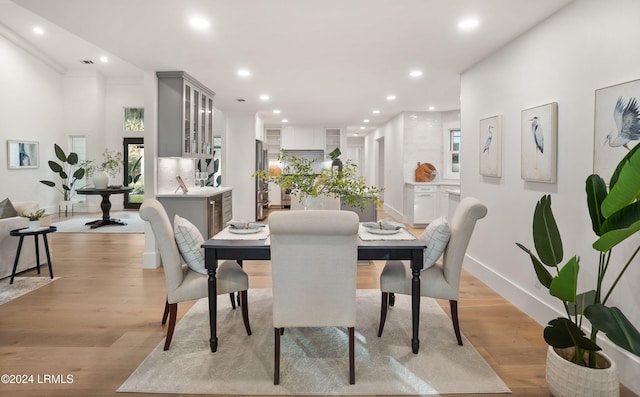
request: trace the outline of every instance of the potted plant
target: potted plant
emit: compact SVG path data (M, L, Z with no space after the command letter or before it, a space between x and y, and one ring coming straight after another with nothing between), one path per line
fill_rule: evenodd
M86 170L85 171L86 162L79 163L78 156L75 152L71 152L67 155L59 145L54 144L54 148L55 154L60 163L53 161L48 161L49 168L61 178L61 183L59 188L54 181L42 180L39 182L56 189L62 194L63 198L61 205L67 207L70 203L71 199L75 193L74 187L75 183L84 178Z
M357 166L350 161L346 161L341 168L336 167L331 169L323 168L318 176L314 171L312 164L316 161L296 156L290 156L283 151L278 158L284 165L283 173L271 176L268 170L258 170L252 176L258 176L260 180L276 183L284 190L290 189L293 194L298 194L300 202L309 199L313 201L323 195L342 199L348 205L362 210L369 204L378 205L380 189L373 186L368 186L365 179L357 174ZM318 207L307 202L306 207Z
M547 360L547 382L552 393L557 396L567 395L563 390L571 390L571 395L581 395L579 389L592 396L599 383L609 389L597 395L618 395L619 389L614 363L609 360L610 370L597 369L608 365L597 357L605 357L597 343L597 333L602 330L614 344L640 357L640 333L618 308L606 306L611 294L640 250L639 245L628 260L620 266L610 264L612 249L640 230L640 168L640 145L636 145L620 162L611 178L608 191L604 181L598 174L590 175L586 180L587 203L593 230L597 237L592 246L599 255L597 276L590 290L578 293L579 256L572 256L562 267L563 255L562 240L551 207L550 195L543 196L537 204L533 215L533 237L536 254L520 243L515 243L530 256L537 277L541 284L563 303L567 315L550 321L544 331L544 339L550 345ZM552 369L560 365L570 365L570 371L592 371L587 374L579 376L556 375ZM582 322L585 317L592 325L588 338L582 329ZM607 376L609 372L616 378L600 382L599 377ZM607 271L616 272L612 280L608 275ZM554 269L554 275L547 269Z
M44 216L45 212L44 208L33 212L28 213L24 213L18 214L22 217L28 218L29 222L29 224L28 228L31 229L36 229L40 227L40 219Z
M92 177L92 181L95 188L103 189L108 187L110 178L115 178L120 171L120 169L123 163L123 158L122 153L114 150L105 149L101 155L102 157L102 161L91 160L87 162L87 170L88 176Z

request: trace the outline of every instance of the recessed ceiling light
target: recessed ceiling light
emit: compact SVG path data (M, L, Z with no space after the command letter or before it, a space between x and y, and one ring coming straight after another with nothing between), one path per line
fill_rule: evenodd
M106 63L110 60L105 56L102 56L99 58L102 63Z
M368 119L364 119L363 121L364 123L368 123L371 121Z
M420 70L414 70L409 73L410 78L411 77L419 77L423 75L423 72Z
M247 77L251 76L251 72L247 69L240 69L237 71L237 75L240 77Z
M43 35L44 33L44 32L43 28L39 27L34 27L33 30L34 33L38 35Z
M360 129L363 130L366 128L363 126L361 126Z
M435 106L429 106L428 110L432 110L431 111L435 110Z
M193 17L189 20L189 24L194 28L199 30L203 30L209 27L209 22L207 19L200 17Z
M270 99L270 96L266 94L261 94L263 95L260 95L259 99L263 101L266 101Z
M358 136L358 133L354 133L353 136L356 137Z
M460 30L467 31L475 29L479 25L479 21L477 18L471 17L470 17L462 19L458 24L458 27Z
M275 114L279 114L282 112L278 109L274 109L273 112Z
M288 119L282 119L282 123L288 123Z
M388 95L386 98L387 100L392 101L396 99L396 96L394 95Z
M372 113L375 114L380 114L380 110L373 110Z

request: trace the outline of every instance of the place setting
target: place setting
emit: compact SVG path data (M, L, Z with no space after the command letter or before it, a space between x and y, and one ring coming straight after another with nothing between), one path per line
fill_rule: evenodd
M261 240L266 239L269 235L269 229L267 224L259 222L255 222L236 220L232 219L226 223L225 228L214 236L211 238L219 240Z
M364 222L360 223L358 234L361 240L365 241L380 240L414 240L417 238L405 229L404 224L394 221L389 218L386 218L376 222Z

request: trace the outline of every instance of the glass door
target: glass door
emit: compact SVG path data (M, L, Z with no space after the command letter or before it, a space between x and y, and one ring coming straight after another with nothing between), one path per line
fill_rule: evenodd
M124 185L134 188L131 192L125 193L124 209L138 209L144 198L144 168L143 164L144 146L144 138L124 138L123 142L124 164Z

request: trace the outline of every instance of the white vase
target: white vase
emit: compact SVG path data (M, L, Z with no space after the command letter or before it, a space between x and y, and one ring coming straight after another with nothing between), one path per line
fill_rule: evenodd
M547 354L546 369L546 379L550 392L556 397L600 396L615 397L619 397L619 383L616 365L612 360L601 352L598 353L598 361L607 362L611 365L607 368L597 369L581 366L569 361L558 354L553 347L549 346Z
M39 220L29 220L28 224L28 228L33 230L34 229L38 229L41 225L41 221Z
M92 178L93 184L96 189L106 189L109 183L109 177L108 175L105 171L101 170L97 170L99 171L95 171Z
M319 196L316 197L312 196L306 196L304 209L307 210L321 210L323 207L322 198Z

